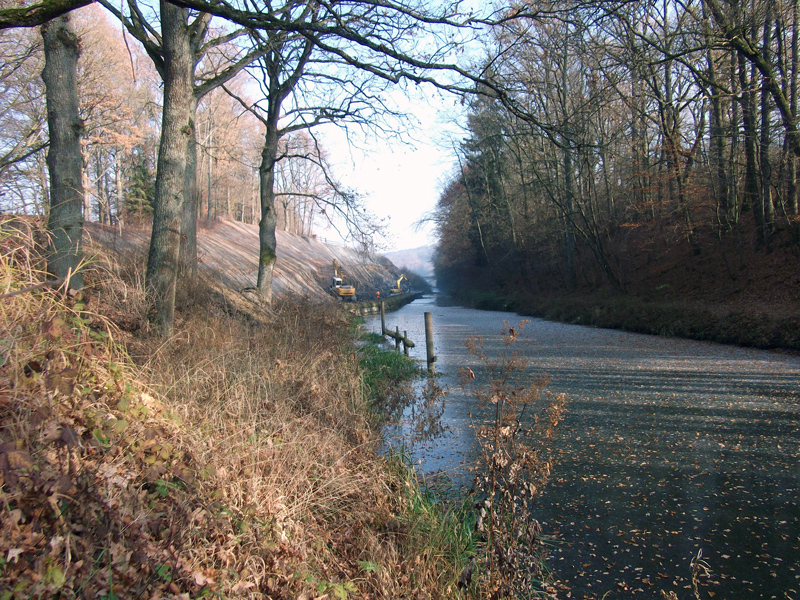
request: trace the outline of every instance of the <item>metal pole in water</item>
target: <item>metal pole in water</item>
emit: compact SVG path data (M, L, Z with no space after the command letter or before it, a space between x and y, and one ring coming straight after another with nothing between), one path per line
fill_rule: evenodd
M432 312L425 312L424 316L426 343L426 347L427 365L429 373L433 374L435 372L434 365L436 358L434 354L432 318Z

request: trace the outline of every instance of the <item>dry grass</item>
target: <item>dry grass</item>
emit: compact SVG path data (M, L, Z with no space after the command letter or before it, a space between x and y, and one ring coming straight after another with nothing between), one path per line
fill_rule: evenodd
M2 298L0 330L0 591L0 598L180 598L199 597L300 598L450 598L459 569L446 545L429 546L423 532L452 525L435 512L418 511L415 486L375 455L359 363L345 316L335 307L313 306L295 299L266 310L209 284L199 284L188 293L172 339L160 339L150 333L146 318L149 306L140 275L143 258L128 254L125 260L98 252L88 263L86 298L44 287ZM23 290L42 282L33 243L34 229L0 222L0 294Z

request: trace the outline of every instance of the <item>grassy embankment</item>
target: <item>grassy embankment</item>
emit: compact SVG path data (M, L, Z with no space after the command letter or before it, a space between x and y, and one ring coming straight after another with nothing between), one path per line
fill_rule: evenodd
M113 257L90 247L85 297L35 285L44 279L31 232L23 223L0 223L1 324L0 386L0 598L174 598L205 597L286 598L453 598L472 538L460 519L435 507L405 467L376 455L376 411L408 366L372 349L357 351L351 321L337 308L285 301L267 311L205 284L184 295L173 337L164 340L150 333L147 323L148 302L141 281L143 257Z

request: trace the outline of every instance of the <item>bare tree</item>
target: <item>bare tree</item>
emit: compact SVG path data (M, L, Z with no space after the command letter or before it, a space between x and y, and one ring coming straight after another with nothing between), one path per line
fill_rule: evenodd
M262 122L265 131L259 169L261 217L259 221L259 261L257 288L266 302L270 302L272 294L272 275L276 258L276 229L278 218L275 204L276 190L276 167L280 161L292 158L313 161L321 171L341 202L331 202L334 210L347 211L355 196L341 190L331 177L318 149L314 152L291 154L290 145L280 142L293 133L312 129L322 124L347 122L370 126L370 117L377 115L384 106L371 84L371 77L358 77L358 70L346 77L336 58L325 54L318 46L319 40L307 36L279 31L254 31L252 36L263 52L256 65L248 70L258 81L263 98L251 104L231 91L241 104ZM327 16L311 4L299 15L287 15L287 26L301 22L321 22ZM353 218L350 223L359 224L364 221Z
M164 0L160 2L160 32L149 22L134 1L129 2L130 15L124 14L111 3L101 0L101 4L121 21L132 35L142 43L164 82L164 101L161 136L157 166L153 218L146 281L154 297L154 321L163 333L171 331L174 320L176 286L181 266L191 275L196 267L196 228L197 210L195 185L197 160L195 121L198 101L211 90L230 80L258 55L258 50L238 57L235 61L224 65L220 71L198 74L198 67L210 49L229 42L242 34L236 31L207 40L211 15L207 13L195 13Z
M37 38L34 31L0 32L0 183L10 175L12 165L25 162L46 146L44 98L44 90L40 79L41 61L41 37Z
M800 157L800 131L798 131L798 118L792 111L791 102L781 84L779 73L776 69L772 55L773 51L769 44L759 44L756 34L757 26L752 18L746 22L733 20L742 13L736 0L732 1L729 6L725 6L721 0L705 0L721 36L731 48L737 52L745 64L752 66L761 78L763 88L775 104L780 116L791 151Z

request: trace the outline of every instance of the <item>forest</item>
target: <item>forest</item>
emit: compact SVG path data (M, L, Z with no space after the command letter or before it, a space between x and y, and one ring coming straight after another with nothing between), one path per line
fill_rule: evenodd
M441 236L436 268L440 284L462 300L536 310L544 297L595 294L710 304L738 303L740 310L758 312L797 307L798 280L794 273L798 247L797 131L798 11L797 2L703 2L670 1L588 4L568 17L549 14L541 7L533 19L511 19L492 29L496 51L486 68L513 98L513 105L496 102L490 93L470 102L466 137L458 148L459 161L432 215Z
M352 3L333 6L290 2L283 7L216 4L192 9L163 1L160 5L129 3L120 9L108 2L90 5L80 0L23 6L5 5L0 10L3 97L2 158L0 162L0 208L6 213L46 218L50 235L48 270L55 281L79 290L83 222L93 221L120 229L127 224L152 226L145 279L154 299L153 321L164 334L173 328L176 288L196 281L197 260L196 229L220 216L258 224L260 241L257 288L267 305L271 300L276 228L311 236L318 222L334 226L353 246L370 253L383 225L364 209L362 197L332 174L327 153L315 132L321 126L349 127L390 140L398 138L395 121L405 118L387 98L393 85L409 80L459 89L454 83L436 82L426 73L442 67L417 41L438 27L462 28L461 17L439 8L444 16L390 3L379 9L371 3ZM437 51L446 53L456 42L443 40Z
M258 291L270 301L276 226L307 235L323 220L338 222L356 245L370 251L382 226L364 210L359 194L335 178L316 132L321 125L355 128L391 142L402 137L405 117L389 95L400 86L419 85L460 97L468 112L465 139L454 149L459 161L432 216L441 238L436 269L441 286L458 293L488 290L505 298L607 287L618 292L635 291L644 272L662 289L677 289L673 281L660 281L650 265L691 264L696 256L713 257L732 281L777 248L789 264L797 237L797 159L800 148L797 117L798 9L795 2L761 1L560 2L485 6L478 11L456 4L423 5L381 2L251 4L194 0L117 6L104 0L71 13L86 0L49 1L26 6L4 5L0 12L3 99L0 209L7 213L46 216L53 232L50 271L57 279L74 272L80 261L80 232L83 219L120 227L145 220L153 223L146 279L158 303L153 317L165 333L172 327L176 286L196 275L196 228L219 214L260 225ZM79 274L67 278L80 288Z

